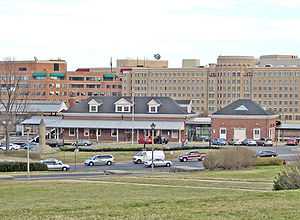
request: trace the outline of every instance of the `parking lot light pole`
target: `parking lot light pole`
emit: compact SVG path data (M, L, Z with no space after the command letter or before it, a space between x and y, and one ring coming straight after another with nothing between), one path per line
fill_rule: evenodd
M150 125L152 132L152 161L151 165L152 171L153 173L154 165L153 161L154 155L154 130L156 126L155 123L153 123Z
M30 151L29 146L29 129L27 129L27 174L29 178L30 176L30 164L29 149Z

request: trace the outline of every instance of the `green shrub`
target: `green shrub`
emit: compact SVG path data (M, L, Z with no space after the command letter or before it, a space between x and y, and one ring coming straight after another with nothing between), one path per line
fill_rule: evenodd
M286 166L285 167L278 175L273 182L273 189L276 190L280 190L299 189L300 187L300 162L296 162L296 163Z
M25 162L0 162L0 172L10 172L23 171L27 171L27 163ZM30 163L30 170L33 171L46 171L48 170L46 165L41 163Z
M256 158L255 165L258 166L269 166L278 165L282 165L284 164L284 160L278 158L268 157L258 157L260 158Z
M236 147L232 148L229 148L223 149L219 151L208 152L208 154L207 158L203 163L205 168L210 170L221 169L239 169L249 167L254 165L255 163L255 152L249 149L241 147Z

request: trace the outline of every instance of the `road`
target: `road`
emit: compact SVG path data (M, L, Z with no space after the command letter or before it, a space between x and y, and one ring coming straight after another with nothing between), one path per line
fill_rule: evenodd
M96 172L108 170L114 170L133 171L151 171L151 168L147 168L142 164L134 164L131 160L130 162L116 163L115 163L110 166L95 166L91 167L80 164L75 167L75 165L71 165L71 170L84 171L96 171ZM181 162L174 160L176 161L172 161L173 165L173 167L176 166L183 166L202 169L204 168L202 162L197 161ZM167 167L155 167L154 169L157 171L167 171L167 172L172 168Z

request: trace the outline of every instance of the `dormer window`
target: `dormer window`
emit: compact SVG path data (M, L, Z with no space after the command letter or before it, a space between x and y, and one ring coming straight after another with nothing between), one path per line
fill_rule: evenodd
M98 106L96 105L90 105L90 112L98 112Z
M116 112L130 112L130 105L116 105Z
M158 109L158 106L149 106L149 113L157 113Z
M131 104L132 106L131 102L130 102L124 98L119 99L117 102L113 103L115 104L115 112L130 112L131 110Z
M89 112L98 112L99 108L99 107L102 103L103 102L99 102L94 99L93 99L88 102L89 108Z
M152 99L147 103L148 107L148 112L151 113L157 113L159 110L160 103L157 101L153 99Z

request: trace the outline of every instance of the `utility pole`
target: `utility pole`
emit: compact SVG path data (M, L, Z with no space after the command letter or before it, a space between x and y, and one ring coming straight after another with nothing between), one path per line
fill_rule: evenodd
M30 178L30 161L29 152L30 148L29 143L29 129L27 129L27 177Z

